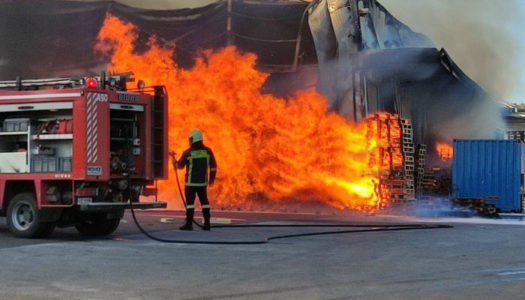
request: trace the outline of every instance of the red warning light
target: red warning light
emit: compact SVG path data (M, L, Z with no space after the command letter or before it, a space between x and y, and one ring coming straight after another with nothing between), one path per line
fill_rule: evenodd
M87 88L97 88L98 84L97 80L95 78L91 77L86 79L86 84Z

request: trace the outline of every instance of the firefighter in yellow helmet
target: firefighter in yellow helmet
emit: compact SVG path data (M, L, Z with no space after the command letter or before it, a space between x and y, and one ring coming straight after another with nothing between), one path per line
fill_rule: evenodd
M179 169L186 168L185 185L185 197L187 202L186 213L186 222L179 230L193 230L192 226L194 214L194 203L197 194L201 204L204 221L203 230L210 230L211 227L210 222L210 206L207 195L207 185L213 185L216 176L217 166L215 158L211 149L203 144L203 140L202 131L195 129L190 132L189 137L190 148L184 151L178 162L174 157L173 162L174 166Z

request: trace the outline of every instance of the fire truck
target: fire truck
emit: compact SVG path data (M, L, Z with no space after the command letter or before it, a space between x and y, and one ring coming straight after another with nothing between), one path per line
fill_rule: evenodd
M145 87L143 81L139 80L136 88L128 89L134 82L133 73L111 75L102 72L100 76L76 78L18 79L11 81L0 81L0 216L6 216L8 229L16 236L32 238L49 236L56 227L74 226L81 234L95 236L108 235L116 230L125 211L131 205L138 209L166 208L166 203L157 201L156 180L167 178L167 107L168 97L164 86Z

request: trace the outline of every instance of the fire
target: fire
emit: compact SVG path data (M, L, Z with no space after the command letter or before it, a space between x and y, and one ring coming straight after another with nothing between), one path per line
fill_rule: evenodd
M323 201L334 207L374 212L382 202L378 192L379 172L383 169L381 148L385 142L378 127L371 122L351 123L338 115L328 111L325 99L314 91L300 92L291 99L284 99L261 93L261 88L268 75L255 69L256 55L248 53L241 53L233 47L196 53L196 65L190 69L181 69L172 58L175 45L159 45L154 38L150 39L147 51L137 54L133 46L138 36L138 30L134 25L108 15L98 35L96 50L112 54L111 63L108 67L112 72L131 71L148 85L166 85L170 99L169 110L169 147L180 155L187 146L187 135L192 128L203 130L205 143L213 149L218 161L218 174L216 183L210 190L212 205L224 207L245 207L254 199L280 204L290 199ZM169 200L172 207L181 207L174 184L174 175L171 169L169 181L159 183L161 198ZM399 160L398 153L389 153L389 160Z
M442 142L437 142L436 145L436 150L440 159L443 161L447 161L452 159L453 157L453 147L449 144Z

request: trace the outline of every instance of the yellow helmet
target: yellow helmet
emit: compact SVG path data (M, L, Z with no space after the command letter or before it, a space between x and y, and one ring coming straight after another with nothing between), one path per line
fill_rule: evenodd
M200 130L196 129L195 129L191 131L189 135L189 139L191 140L191 143L195 143L203 140L202 132Z

